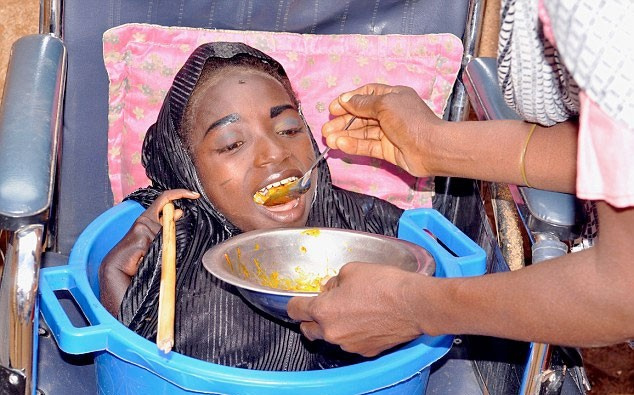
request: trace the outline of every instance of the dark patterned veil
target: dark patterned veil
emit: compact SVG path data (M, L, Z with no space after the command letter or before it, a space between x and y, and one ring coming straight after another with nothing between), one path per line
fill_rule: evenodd
M297 326L277 321L257 311L241 298L234 287L217 279L203 268L201 258L209 248L239 233L239 229L227 220L206 197L192 161L178 133L189 100L206 63L218 59L236 59L242 57L252 57L272 66L280 74L275 78L287 80L286 73L279 63L265 54L243 43L205 43L195 50L178 73L164 101L156 122L149 128L144 141L142 162L153 185L130 194L126 199L132 199L147 207L165 190L183 188L198 192L202 195L196 200L180 199L174 204L185 213L177 223L176 237L177 253L175 340L174 351L204 360L225 365L264 370L305 370L325 368L353 362L357 357L345 354L337 347L321 342L309 342L302 338ZM402 210L380 199L343 190L333 186L327 164L323 160L318 168L318 180L307 226L343 228L395 236ZM156 337L162 237L159 233L140 265L123 299L118 318L132 330L153 341ZM318 154L316 142L312 139L314 150Z

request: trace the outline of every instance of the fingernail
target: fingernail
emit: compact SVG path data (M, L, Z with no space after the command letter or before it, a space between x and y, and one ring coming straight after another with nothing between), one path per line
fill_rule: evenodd
M348 102L353 95L349 93L346 93L341 95L341 101L346 102Z

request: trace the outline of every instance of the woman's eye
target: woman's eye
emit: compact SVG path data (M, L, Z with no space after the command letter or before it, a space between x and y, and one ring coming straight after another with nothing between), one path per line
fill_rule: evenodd
M243 142L242 141L238 141L219 149L218 152L221 153L225 153L233 151L239 148L243 145Z
M288 129L278 132L279 135L288 136L293 136L297 134L302 132L302 129L298 128L294 128L296 129Z

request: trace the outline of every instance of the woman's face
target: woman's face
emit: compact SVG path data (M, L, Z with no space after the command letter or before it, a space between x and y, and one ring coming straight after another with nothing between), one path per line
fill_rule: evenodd
M217 209L242 231L305 225L314 193L315 179L309 192L298 199L279 206L267 207L254 202L253 197L257 191L291 177L300 177L309 167L315 157L308 130L284 87L272 77L261 72L239 69L230 69L222 72L221 77L213 77L197 90L196 96L192 98L191 109L193 118L190 143L194 163L206 194ZM313 172L314 179L318 172Z

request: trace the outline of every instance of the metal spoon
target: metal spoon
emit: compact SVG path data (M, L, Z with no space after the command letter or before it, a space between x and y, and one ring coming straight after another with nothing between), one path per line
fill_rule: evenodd
M311 181L310 177L314 169L330 150L328 146L316 159L310 167L301 178L278 187L270 189L268 194L262 197L258 193L254 199L256 202L265 206L272 206L286 203L296 199L308 191L311 185ZM344 128L346 131L356 118L357 117L352 117L348 122Z

